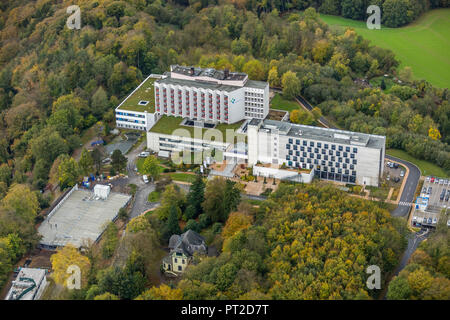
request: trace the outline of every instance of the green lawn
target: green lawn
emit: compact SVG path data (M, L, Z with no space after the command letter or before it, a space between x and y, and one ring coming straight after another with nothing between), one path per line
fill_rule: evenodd
M321 19L331 26L349 27L354 28L356 32L375 45L393 50L401 64L400 67L410 66L416 79L425 79L437 87L446 88L450 88L450 39L449 35L450 25L450 8L432 10L424 14L415 22L407 26L399 28L391 28L383 27L379 30L372 30L368 29L365 22L348 19L340 17L320 14Z
M420 169L423 176L431 175L441 177L449 177L444 170L436 165L424 160L420 160L413 157L402 150L394 149L389 149L385 151L389 155L408 161L416 165Z
M141 112L147 111L151 113L155 112L154 86L154 82L158 79L154 78L149 78L141 84L139 88L126 99L121 106L119 110L125 110ZM148 105L139 105L140 100L145 101L149 101Z
M143 173L142 168L144 162L146 158L138 158L136 162L136 166L138 170L141 174ZM162 173L164 169L164 167L160 165L159 164L160 172Z
M175 181L179 181L193 183L195 180L196 176L195 174L191 174L175 172L176 173L169 173L170 177Z
M170 116L163 115L158 121L150 130L150 132L155 132L170 135L172 134L174 130L179 129L184 129L188 131L191 137L195 137L194 133L195 133L194 127L181 125L180 124L184 119L180 117ZM237 130L242 124L245 121L243 120L233 124L227 124L221 123L214 128L222 132L224 142L226 138L226 130L228 129ZM202 138L207 129L201 129Z
M276 109L280 110L289 111L289 112L300 108L299 104L296 102L297 101L284 99L282 95L278 93L277 92L271 101L270 108L272 109Z

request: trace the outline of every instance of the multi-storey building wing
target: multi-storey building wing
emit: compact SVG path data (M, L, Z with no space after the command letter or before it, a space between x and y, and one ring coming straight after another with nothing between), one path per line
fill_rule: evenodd
M248 164L253 165L258 162L285 165L292 168L307 169L314 170L314 175L321 179L377 186L383 172L383 164L385 153L385 136L380 136L333 129L294 124L280 121L252 119L248 126Z
M313 177L341 182L377 186L383 172L383 161L385 154L385 137L339 130L293 124L285 121L278 121L265 119L269 113L269 86L267 82L249 80L247 74L225 70L221 71L210 68L201 68L172 65L170 71L160 75L150 75L116 110L116 122L118 127L133 128L147 131L147 147L154 151L169 154L182 151L201 152L214 149L220 151L226 160L248 162L258 174L307 182L311 181ZM232 129L233 136L228 140L228 129Z
M231 72L227 70L221 71L213 69L206 69L173 65L169 73L155 83L155 103L156 113L163 115L185 117L195 120L201 120L206 122L233 123L246 119L257 118L262 119L266 117L269 111L269 86L267 82L249 80L247 74Z

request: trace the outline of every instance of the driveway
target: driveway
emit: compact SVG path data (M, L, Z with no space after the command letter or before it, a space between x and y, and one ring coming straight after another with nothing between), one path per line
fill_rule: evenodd
M399 205L396 209L391 212L392 216L408 218L407 217L411 209L411 205L414 201L414 197L415 191L417 187L421 173L417 166L409 162L392 156L386 155L386 159L395 161L400 163L405 166L409 169L409 173L402 193L400 199Z

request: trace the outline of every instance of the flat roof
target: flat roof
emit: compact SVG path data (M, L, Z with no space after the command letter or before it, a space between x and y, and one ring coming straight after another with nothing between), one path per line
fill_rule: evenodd
M49 218L47 217L38 228L38 232L43 236L40 243L49 246L64 246L69 243L78 248L82 245L84 240L89 240L96 241L105 229L107 223L112 221L117 216L119 209L125 206L132 196L111 192L107 198L95 200L93 191L81 189L73 191L71 195L62 203L59 209Z
M225 70L217 70L213 68L202 68L189 66L171 65L171 72L181 74L186 76L199 77L208 77L213 78L219 80L229 80L233 81L237 80L239 81L244 80L247 75L246 73L236 72L232 72L228 71L226 75Z
M20 298L20 300L33 300L37 291L39 291L42 279L46 276L46 270L37 268L21 268L16 278L12 283L12 285L6 297L6 300L15 300L22 294L23 294ZM29 291L25 292L27 289L32 287L33 283L27 279L31 279L34 281L35 287ZM21 281L21 278L27 278L25 279Z
M220 84L213 82L190 80L188 80L178 79L170 77L165 77L167 78L157 80L158 83L176 85L189 87L193 87L205 89L224 91L231 92L235 90L239 89L242 87Z
M177 129L187 129L193 139L194 137L194 128L196 128L192 126L180 125L184 118L180 117L171 116L163 115L153 127L148 131L152 132L164 134L168 135L172 135L173 131ZM217 129L223 134L223 138L226 139L226 130L229 129L238 130L241 126L245 120L240 121L233 124L217 123L213 129ZM202 137L206 131L211 129L202 128Z
M305 125L293 124L288 122L271 120L265 119L262 123L259 130L278 130L283 134L295 138L301 138L349 145L356 146L361 146L369 148L380 149L385 146L385 136L374 135L356 132L334 129L310 126ZM249 123L252 125L259 125L257 124Z
M265 89L268 84L268 83L263 81L251 80L250 79L246 82L245 87L248 87L260 89Z
M160 78L154 75L150 75L115 109L118 110L124 110L140 112L145 112L154 113L155 111L154 82ZM140 102L149 102L146 104L140 104Z

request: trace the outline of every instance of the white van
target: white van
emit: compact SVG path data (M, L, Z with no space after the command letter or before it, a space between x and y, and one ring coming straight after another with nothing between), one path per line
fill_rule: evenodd
M146 182L146 185L149 181L147 175L143 175L143 180L145 184Z

